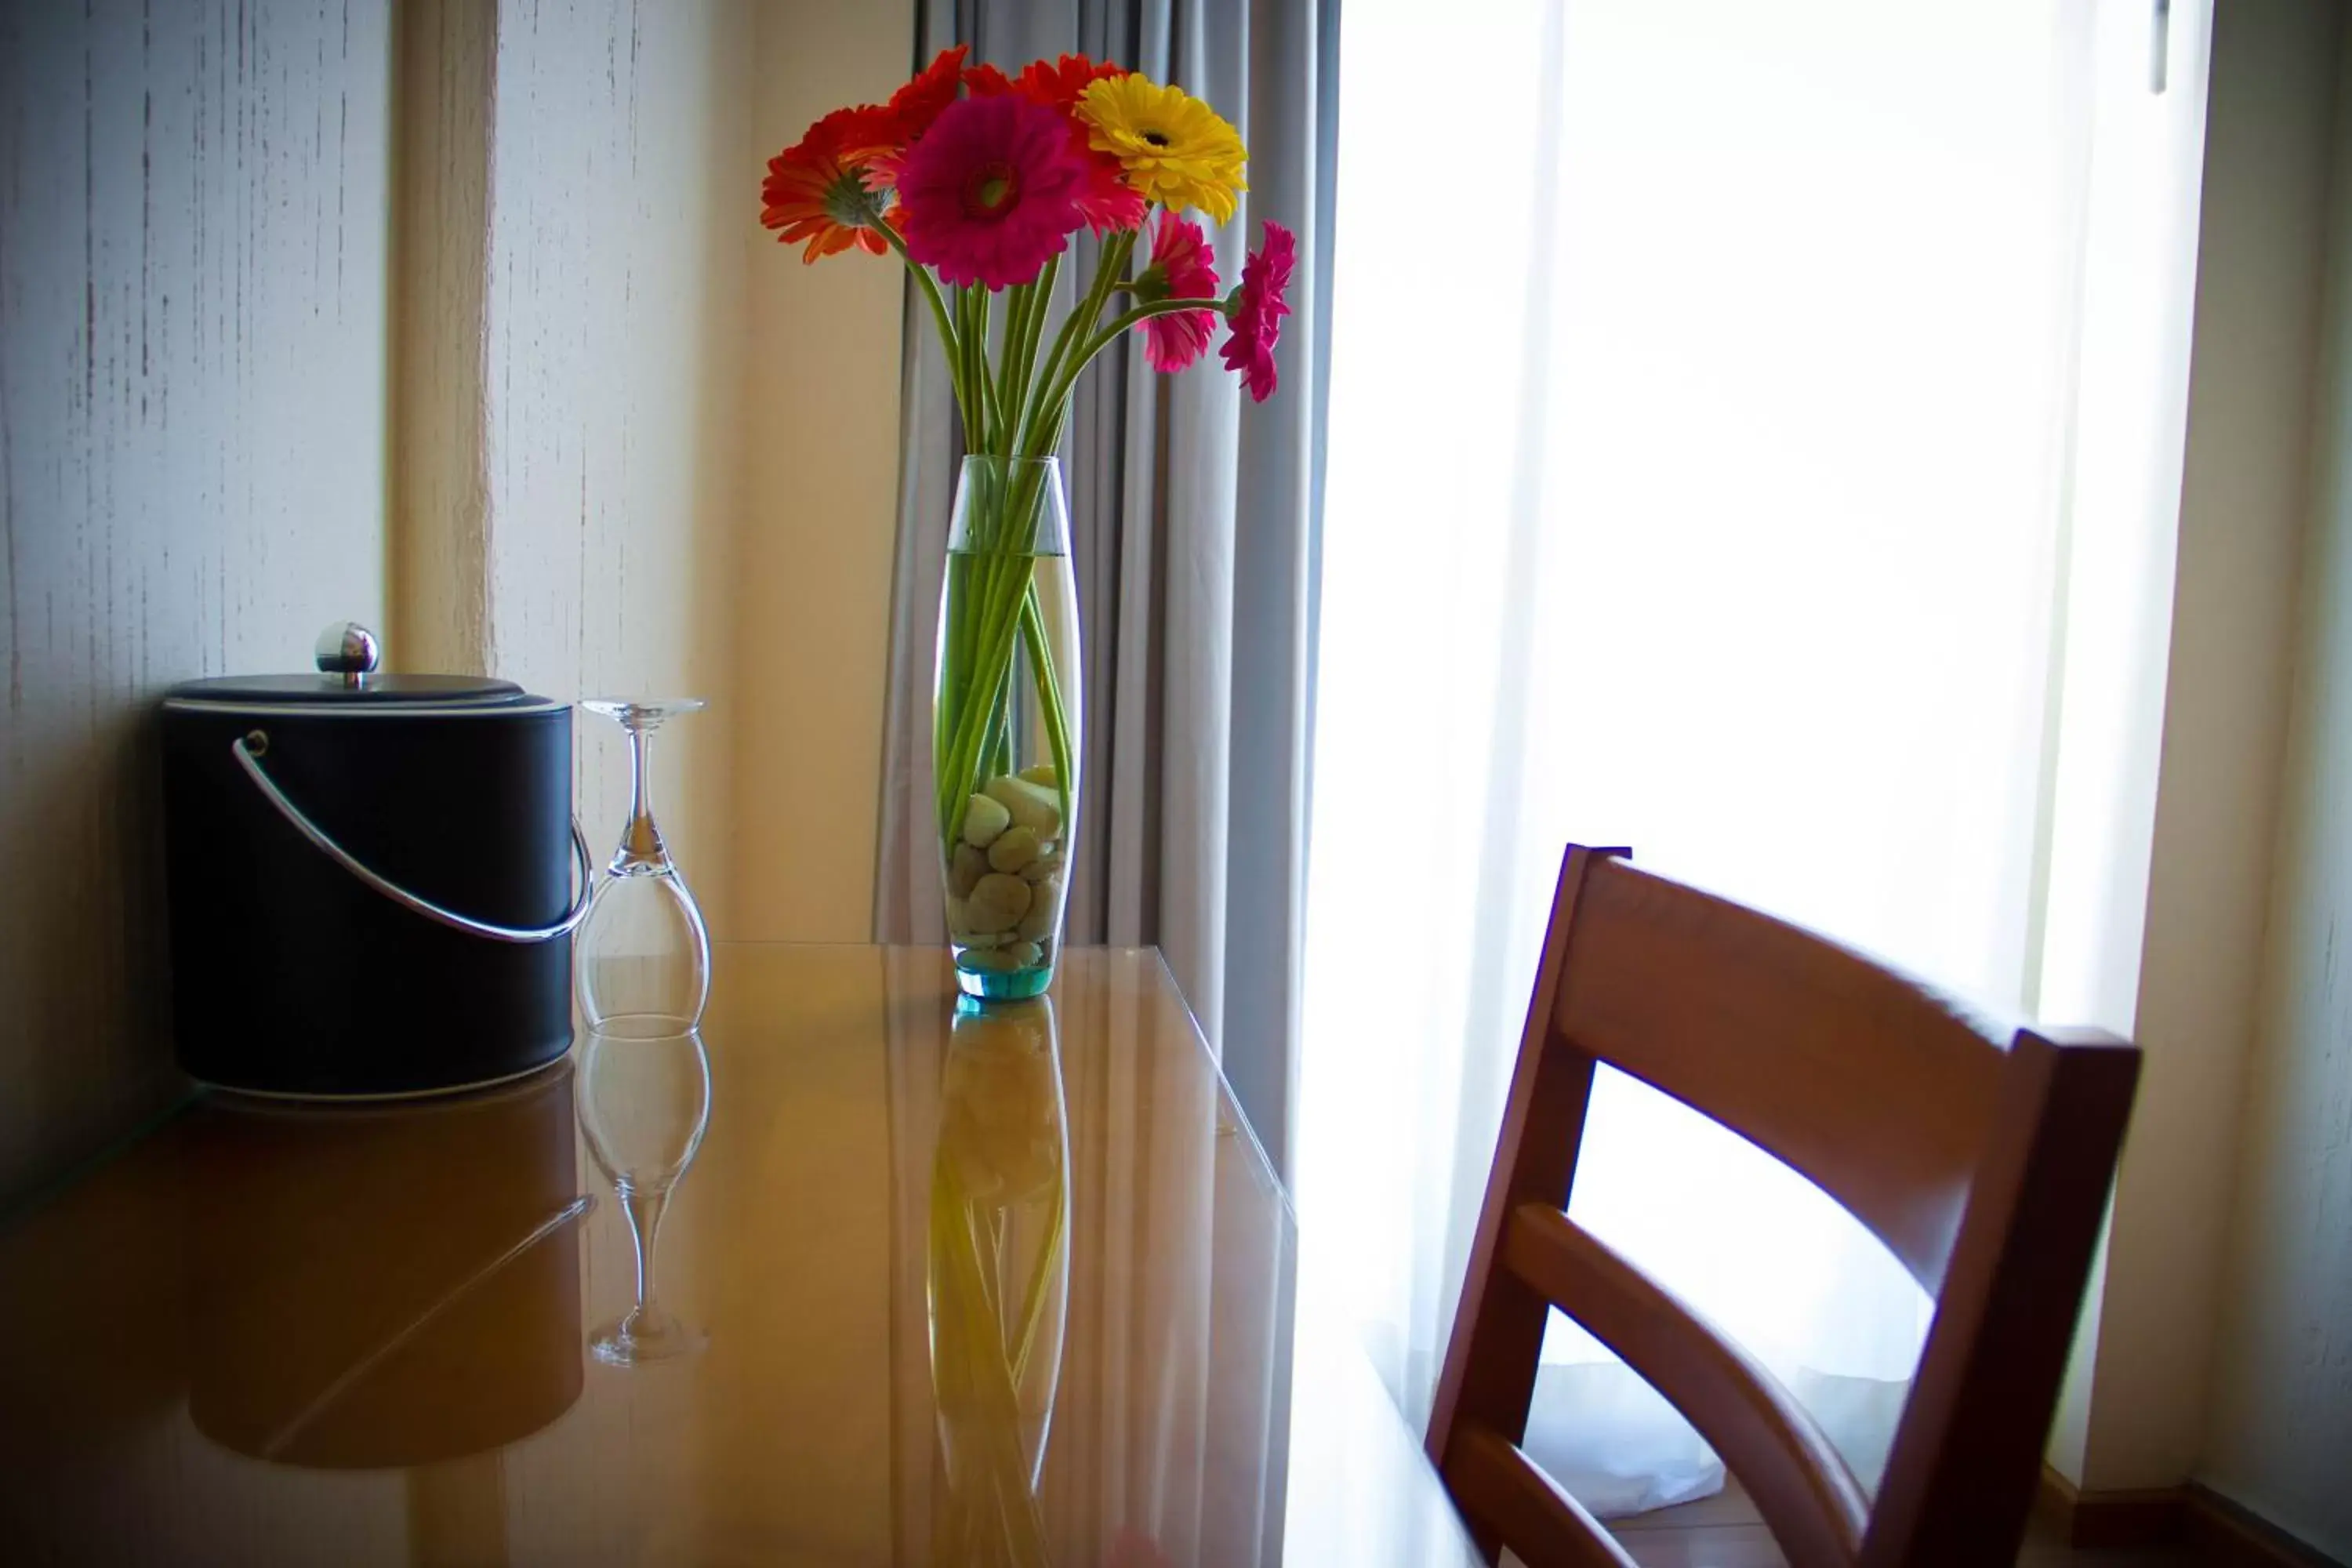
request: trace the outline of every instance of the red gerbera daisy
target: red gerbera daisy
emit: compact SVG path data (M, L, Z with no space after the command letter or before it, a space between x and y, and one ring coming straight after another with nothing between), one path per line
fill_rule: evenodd
M877 228L885 215L885 199L866 188L866 170L893 147L896 132L893 118L886 108L865 106L835 111L814 123L798 142L770 160L762 188L761 225L779 231L779 243L806 242L805 264L856 246L877 255L887 254L887 246Z
M1163 209L1153 232L1150 264L1138 279L1134 293L1139 301L1149 303L1167 299L1215 300L1219 280L1205 235L1198 225ZM1147 361L1154 370L1165 373L1181 371L1198 360L1206 350L1219 315L1213 308L1152 317L1144 322Z
M928 67L893 94L886 107L896 127L895 146L903 149L922 136L949 105L957 100L968 46L960 45L940 52Z
M1281 318L1290 313L1284 296L1295 265L1296 248L1294 233L1279 224L1268 220L1264 226L1265 243L1260 250L1247 258L1231 311L1231 333L1221 348L1226 368L1241 371L1253 400L1263 403L1276 390L1276 372L1273 351L1279 337Z
M977 97L1010 95L1015 91L1015 83L1001 68L992 64L984 62L963 70L962 79L971 95Z
M995 67L984 64L965 71L964 79L975 96L1017 93L1035 102L1066 110L1073 108L1088 85L1097 79L1129 74L1128 68L1110 62L1097 62L1083 55L1064 54L1054 63L1039 59L1025 67L1018 79L1011 79Z
M1087 175L1074 199L1087 226L1099 236L1112 231L1136 228L1143 220L1147 210L1147 199L1128 182L1123 164L1116 156L1097 152L1090 146L1084 126L1074 122L1074 147L1084 158Z
M957 286L979 283L994 289L1029 282L1085 219L1076 200L1088 177L1089 165L1070 137L1068 117L1014 95L965 99L949 106L899 163L898 191L908 253L914 261L936 267L942 279Z

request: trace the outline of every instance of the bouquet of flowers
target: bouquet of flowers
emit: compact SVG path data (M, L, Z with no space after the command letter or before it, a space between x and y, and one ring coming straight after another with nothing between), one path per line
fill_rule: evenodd
M900 257L928 307L951 373L967 455L943 602L934 728L937 816L957 963L977 994L1033 995L1048 981L1062 912L1062 849L1074 822L1076 668L1040 579L1041 563L1059 555L1060 497L1051 466L1078 377L1104 349L1139 331L1151 368L1172 374L1201 360L1222 325L1221 359L1259 402L1276 390L1275 354L1297 250L1292 232L1273 221L1224 294L1210 237L1189 213L1229 223L1244 186L1245 147L1236 130L1203 101L1121 67L1073 55L1031 63L1016 76L967 62L963 47L947 50L884 102L828 113L769 163L761 220L810 261L854 250ZM1061 306L1055 287L1073 237L1083 227L1097 238L1095 276L1073 279L1076 308Z

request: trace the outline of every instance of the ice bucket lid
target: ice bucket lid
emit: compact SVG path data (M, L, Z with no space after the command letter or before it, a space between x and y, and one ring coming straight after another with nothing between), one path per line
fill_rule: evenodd
M369 676L362 686L349 687L338 674L312 673L211 678L177 684L168 690L169 699L228 704L268 703L362 704L371 706L428 705L442 707L454 705L486 706L539 702L513 682L465 676L406 673Z
M362 706L371 708L427 707L468 709L545 705L545 701L508 680L451 674L378 673L379 644L373 634L356 623L332 624L320 634L316 649L317 670L311 673L217 677L182 682L171 688L165 696L174 704Z

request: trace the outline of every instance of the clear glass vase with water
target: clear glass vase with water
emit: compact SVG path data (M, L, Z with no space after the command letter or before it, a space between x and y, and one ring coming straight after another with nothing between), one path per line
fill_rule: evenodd
M956 495L940 610L934 716L935 783L947 928L961 987L969 995L1007 999L1037 995L1050 984L1062 938L1077 807L1081 696L1077 610L1066 497L1056 458L965 458Z

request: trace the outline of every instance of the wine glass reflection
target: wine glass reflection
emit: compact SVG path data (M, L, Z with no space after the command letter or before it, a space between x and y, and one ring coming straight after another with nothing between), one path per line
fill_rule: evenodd
M1053 1004L1042 998L1018 1002L961 1001L952 1022L933 1176L928 1257L933 1389L946 1473L949 1562L977 1564L1042 1564L1046 1553L1037 1496L1061 1365L1069 1284L1067 1140Z
M635 1247L635 1302L624 1316L591 1335L590 1351L601 1362L625 1367L679 1356L702 1348L705 1336L677 1320L658 1300L656 1267L660 1226L671 1193L692 1162L708 1123L710 1089L707 1050L698 1029L666 1035L617 1035L590 1031L581 1059L580 1117L592 1153L621 1200Z

